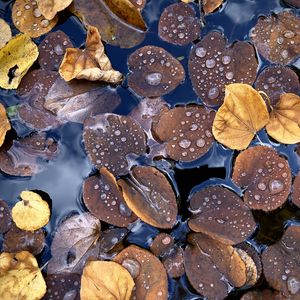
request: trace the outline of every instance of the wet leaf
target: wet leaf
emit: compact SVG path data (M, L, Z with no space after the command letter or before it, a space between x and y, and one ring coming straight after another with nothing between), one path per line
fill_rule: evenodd
M34 192L30 191L23 191L20 195L21 201L15 204L15 205L12 209L12 218L15 223L17 227L23 230L33 231L41 228L46 225L49 221L50 217L50 209L48 203L42 199L40 195Z
M19 229L17 226L13 225L9 231L5 234L3 244L3 251L13 253L23 251L27 251L34 255L38 255L43 251L45 244L45 235L42 229L34 231L27 231Z
M58 17L57 16L50 20L46 19L38 8L36 1L24 0L15 0L12 10L12 19L14 24L19 31L27 34L31 37L36 38L52 30L58 21Z
M52 20L57 14L59 12L63 10L69 6L72 2L74 0L37 0L37 5L39 10L43 16L49 20Z
M141 127L129 117L112 114L99 114L99 115L87 118L84 124L83 139L88 156L91 162L100 170L103 166L116 176L120 175L124 175L128 173L129 163L129 156L140 155L146 152L146 141L145 134Z
M203 0L202 3L202 7L205 14L207 14L211 13L216 10L216 9L222 5L223 1L224 0Z
M300 294L300 273L299 269L300 257L300 227L296 226L289 226L280 241L275 244L270 246L263 252L262 257L265 278L271 287L280 292L289 299L298 299Z
M10 254L5 252L1 253L0 258L0 295L1 299L10 300L20 299L29 300L38 300L42 298L46 292L46 285L38 265L37 261L33 255L26 251L24 251L14 254Z
M92 299L103 300L113 299L118 300L129 300L131 296L132 290L134 286L134 282L129 272L123 267L119 264L114 262L102 261L94 261L92 262L88 262L83 271L81 282L80 298L83 300L88 300Z
M231 45L226 45L226 39L218 32L212 31L203 38L200 42L193 46L190 53L188 66L189 68L189 73L192 83L194 89L199 98L204 101L205 105L212 106L221 105L223 102L225 89L225 85L237 82L252 85L255 80L258 67L258 62L256 56L255 48L250 43L239 41Z
M207 109L203 106L195 105L189 105L182 107L176 107L168 111L162 112L156 119L152 126L152 132L155 139L159 142L163 144L163 149L162 153L164 157L168 157L175 160L186 162L196 160L206 153L210 148L214 140L212 134L211 129L215 113Z
M123 75L119 72L113 69L109 59L106 55L104 51L104 47L102 43L100 35L97 28L89 25L87 35L86 46L84 50L73 48L67 48L65 55L61 64L59 70L60 75L65 79L63 80L69 81L75 78L80 79L85 79L93 81L102 81L110 83L117 84L122 81Z
M73 4L71 6L71 11L81 19L85 25L93 25L99 30L102 39L106 42L112 45L119 46L122 48L130 48L138 45L145 39L145 30L146 26L137 8L128 0L115 1L107 0L92 0L88 1L84 0L73 0ZM134 22L131 24L127 23L129 22ZM141 27L134 27L139 26Z
M294 7L299 8L300 8L300 0L284 0L284 2Z
M161 233L157 235L150 246L150 249L152 253L156 256L163 256L167 254L170 252L174 245L174 238L170 235L166 233Z
M28 35L20 34L11 39L4 47L0 49L0 87L7 89L16 89L20 83L21 80L38 57L38 48Z
M115 246L116 247L123 241L126 236L128 232L128 230L124 228L111 228L102 232L102 234L99 242L100 246L100 254L104 254L107 258L107 253L108 253L115 250Z
M12 33L9 25L2 19L0 19L0 49L5 46L8 41L12 38Z
M285 11L278 14L273 14L266 17L260 17L257 23L253 29L250 36L261 55L272 62L282 64L287 64L295 59L299 56L299 51L300 35L298 34L300 23L300 18L290 11Z
M182 248L180 247L174 247L170 253L167 256L163 257L162 262L170 278L178 278L182 276L185 272L184 263L184 252Z
M136 246L131 245L118 254L113 260L118 263L128 270L134 280L135 286L131 297L134 299L152 300L156 299L163 300L167 300L168 296L168 283L166 271L163 266L159 259L149 252Z
M0 199L0 233L3 234L9 230L12 224L11 219L11 213L10 209L5 201L4 201Z
M273 148L266 146L254 146L240 153L237 157L234 166L232 178L233 180L238 186L246 188L243 201L252 209L257 209L265 211L269 211L277 209L279 207L286 201L291 189L291 171L287 160L278 153Z
M288 93L280 96L280 99L272 111L270 115L270 119L266 127L267 133L273 138L279 142L286 144L292 144L300 142L300 97L294 94Z
M250 291L243 295L241 299L242 300L287 300L284 296L277 292L270 290L264 289L266 290L258 290Z
M212 132L217 141L230 148L231 149L242 150L247 148L258 131L264 127L269 122L269 115L266 104L260 94L250 86L246 84L233 84L226 86L224 103L219 109L216 115L213 125Z
M256 223L252 215L251 211L236 194L224 188L217 186L211 186L194 193L190 200L190 211L192 212L192 216L188 224L191 229L196 232L202 232L223 243L231 245L239 243L247 239L256 229Z
M162 13L160 17L159 23L158 34L161 39L170 43L177 45L185 45L199 38L200 32L200 20L196 17L196 13L192 6L189 5L182 2L180 2L168 6Z
M300 173L298 173L295 178L293 184L293 185L292 202L297 206L300 208Z
M86 262L89 258L97 258L99 253L99 243L98 243L101 232L101 226L100 221L89 213L84 213L84 214L72 216L59 225L55 232L51 246L51 253L52 257L49 262L47 270L48 274L60 273L64 272L69 273L81 273L82 270Z
M95 175L90 177L84 181L83 188L83 198L85 205L90 212L99 219L113 225L121 227L127 227L131 223L137 219L136 215L128 208L123 198L123 196L117 184L115 177L105 168L100 168L100 175Z
M145 167L137 166L132 169L129 177L117 181L122 190L124 199L129 208L142 220L146 223L159 228L172 228L176 221L178 211L175 194L168 180L162 172L155 168L149 166Z
M7 131L8 131L12 128L11 127L10 123L7 117L5 108L0 102L0 148L3 145Z
M131 72L128 77L128 85L134 92L141 96L153 98L169 93L177 87L185 78L185 72L181 63L168 52L162 48L154 46L145 46L138 49L129 56L128 65Z

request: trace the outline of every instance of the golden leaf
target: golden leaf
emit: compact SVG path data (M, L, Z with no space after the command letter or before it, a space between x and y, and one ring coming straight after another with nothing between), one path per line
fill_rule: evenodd
M294 94L290 93L286 93L281 95L279 100L274 108L271 113L269 122L266 127L266 129L269 135L276 140L281 143L289 144L300 143L300 97Z
M260 94L253 88L249 84L236 84L226 85L224 102L216 114L213 125L213 134L217 141L231 149L242 150L247 148L255 135L255 134L267 124L269 120L269 115L266 104Z
M0 102L0 148L3 145L7 131L11 129L11 127L8 119L6 113L6 111L3 105Z
M113 70L109 59L106 55L104 51L104 47L101 41L101 37L97 28L89 25L87 34L86 47L84 50L72 48L67 48L65 55L59 70L60 75L65 79L63 80L69 81L75 78L80 79L86 79L92 81L102 81L116 84L121 82L123 77L121 73L117 71Z
M12 217L14 222L16 223L17 227L23 230L33 231L39 229L44 226L49 222L50 214L50 209L48 203L41 198L41 196L36 193L29 191L23 191L20 195L22 201L17 202L12 210Z
M38 0L37 3L38 8L44 17L48 19L48 20L52 20L55 17L58 12L63 10L69 6L72 2L74 0Z
M123 267L119 264L114 262L100 261L91 261L93 262L88 262L83 271L81 282L80 299L83 300L129 300L134 286L134 282L129 272Z
M3 252L0 256L0 299L5 300L14 300L18 299L27 300L39 300L45 295L46 291L46 286L45 282L35 258L32 254L27 251L23 251L15 254Z
M212 12L218 8L223 2L223 0L202 0L203 9L205 14L208 14Z
M0 87L7 89L16 89L18 86L21 80L38 57L38 48L28 35L20 34L11 39L0 51Z
M12 37L12 33L9 25L2 19L0 19L0 48L2 48Z

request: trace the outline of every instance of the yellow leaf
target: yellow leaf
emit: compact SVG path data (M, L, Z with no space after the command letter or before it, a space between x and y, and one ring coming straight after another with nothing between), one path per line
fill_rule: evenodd
M269 114L265 102L259 93L249 85L245 84L231 84L225 87L225 96L223 105L221 106L216 114L213 126L213 134L217 141L231 149L243 150L247 148L255 135L255 134L267 124L269 120Z
M27 251L23 251L15 254L13 253L1 253L0 258L0 299L5 300L39 300L45 295L46 291L46 285L43 277L41 273L35 257Z
M63 80L69 81L75 78L80 79L86 79L92 81L102 81L116 84L117 83L121 82L123 76L120 72L113 70L109 59L106 55L104 51L104 47L101 41L101 38L97 28L90 25L88 28L86 44L86 49L82 50L73 48L67 48L65 55L59 70L60 75L65 79Z
M9 25L2 19L0 19L0 48L2 48L12 37L12 33Z
M266 127L266 129L269 135L276 140L281 143L289 144L300 143L300 97L296 95L291 93L281 95L279 100L274 108L271 113L269 122Z
M7 131L11 129L11 127L8 119L6 113L6 111L3 105L1 103L0 106L0 148L3 145Z
M50 209L48 203L41 198L41 196L36 193L29 191L23 191L20 196L22 200L15 204L12 210L12 217L14 222L16 223L17 227L23 230L33 231L38 229L44 226L49 222L50 214Z
M74 0L38 0L37 3L39 9L43 16L49 20L51 20L55 17L58 12L63 10L69 6L72 2Z
M223 2L223 0L201 0L202 2L203 9L205 14L208 14L212 12L218 8Z
M123 267L117 263L113 262L101 261L91 261L93 262L88 262L83 271L81 281L80 300L129 300L134 286L134 282L129 272Z
M11 39L0 51L0 87L7 89L16 89L18 86L21 80L38 57L39 52L37 47L28 35L20 34Z

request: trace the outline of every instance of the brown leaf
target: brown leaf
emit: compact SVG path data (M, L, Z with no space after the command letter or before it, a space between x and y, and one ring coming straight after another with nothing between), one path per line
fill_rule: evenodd
M5 108L0 102L0 148L3 145L7 131L8 131L12 128L11 127L10 123L7 117Z
M61 11L68 7L72 2L74 0L37 0L37 4L38 8L44 17L48 19L48 20L52 20L56 15L59 11Z
M64 58L60 66L59 71L60 75L65 79L63 80L69 81L75 78L80 79L85 79L93 81L102 81L110 83L117 84L122 81L123 76L120 72L113 70L110 62L104 51L104 47L101 41L101 38L97 28L89 25L87 34L86 47L84 50L73 48L67 48Z
M12 33L9 25L2 19L0 19L0 49L5 46L8 41L12 38Z
M242 296L241 300L288 300L288 299L279 293L271 290L266 289L264 290L258 290L250 291L246 293Z
M1 210L0 217L0 233L3 234L7 232L11 227L12 223L11 215L11 211L9 207L6 202L0 199L0 212Z
M231 84L226 86L224 103L219 109L215 117L212 130L213 134L217 141L232 149L242 150L248 147L256 133L268 123L269 119L269 115L266 104L260 94L250 86L246 84Z
M292 144L300 142L300 96L290 93L280 95L280 99L272 111L270 115L270 119L266 127L267 132L270 136L276 140L281 143L288 144Z
M162 258L162 262L170 278L178 278L182 276L185 272L184 263L184 252L182 248L180 247L174 247L170 253L169 254Z
M300 0L284 0L284 2L294 7L299 8L300 8Z
M147 0L130 0L131 3L140 10L142 10L146 4L147 2Z
M173 248L174 244L174 238L170 235L166 233L161 233L157 235L150 246L150 249L153 254L157 256L163 256L165 255Z
M296 176L293 183L292 202L294 203L294 204L300 208L300 171Z

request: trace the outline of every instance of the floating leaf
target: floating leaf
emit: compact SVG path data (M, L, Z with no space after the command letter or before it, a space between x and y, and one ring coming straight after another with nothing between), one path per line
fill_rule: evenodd
M83 214L73 216L67 219L56 229L51 246L51 253L52 257L49 262L47 270L48 274L60 273L64 272L69 273L81 273L82 270L86 262L89 258L97 258L99 251L99 243L98 243L101 232L101 226L100 221L89 213L85 213Z
M213 134L217 141L232 149L242 150L247 148L258 131L264 127L269 122L269 115L266 104L260 94L250 86L246 84L232 84L227 86L226 85L224 103L219 109L216 115L212 128Z
M103 300L113 299L118 300L129 300L134 286L134 282L129 272L123 267L119 264L114 262L102 261L95 261L91 262L88 262L83 271L81 279L81 285L80 296L81 300L88 300L92 299Z
M184 261L184 252L182 248L180 247L174 247L170 253L164 257L163 256L162 262L166 270L169 277L172 278L178 278L185 274Z
M46 225L49 221L50 217L50 209L48 203L42 199L40 195L34 192L30 191L23 191L20 195L21 201L15 204L12 210L12 217L17 227L23 230L33 231L41 228Z
M163 256L165 255L173 248L174 244L174 238L170 235L166 233L161 233L157 235L150 246L150 249L152 253L156 256Z
M0 298L4 300L13 300L17 299L32 300L38 300L42 298L46 292L46 285L36 260L33 255L26 251L24 251L14 254L10 254L5 252L1 253L0 258Z
M257 23L253 29L250 36L261 55L270 61L281 64L287 64L299 56L299 50L300 36L299 34L300 18L290 11L285 11L278 14L273 14L266 17L260 17Z
M280 99L270 114L270 118L269 122L266 127L267 133L273 138L279 142L287 144L292 144L300 142L300 97L294 94L288 93L280 96Z
M104 254L104 255L107 259L107 253L108 253L115 250L114 248L118 246L123 241L126 236L128 232L128 230L124 228L120 228L114 227L116 228L111 228L104 231L103 231L99 242L100 246L100 254Z
M202 3L203 10L205 14L207 14L211 13L217 9L219 7L220 7L223 2L223 0L203 0Z
M58 21L58 17L57 16L50 20L46 19L42 14L37 5L37 1L23 0L15 0L12 10L12 19L14 24L19 31L27 34L31 37L36 38L52 30Z
M39 10L43 16L49 20L51 20L56 16L58 12L63 10L69 6L72 2L74 0L37 0L37 5Z
M203 38L200 42L193 46L190 53L188 66L189 68L189 73L193 87L196 93L207 105L211 106L222 105L224 96L225 86L226 85L237 82L252 85L255 80L258 67L258 62L256 57L255 48L249 43L239 41L230 46L227 46L225 38L221 33L212 31Z
M295 178L294 181L293 185L292 202L297 206L300 208L300 173L298 173Z
M131 72L128 77L128 84L130 88L140 96L154 98L168 93L175 89L185 78L185 72L181 63L168 52L162 48L154 46L145 46L137 50L130 55L128 61L128 65Z
M167 300L168 296L168 281L166 271L163 266L159 259L149 252L136 246L132 245L121 251L113 260L118 263L128 270L134 280L135 288L132 293L132 299L154 300L155 299L163 300Z
M196 17L196 13L192 6L189 5L182 2L180 2L168 6L162 13L160 17L158 31L159 37L168 42L177 45L185 45L199 38L200 32L200 20Z
M255 290L247 292L242 296L241 300L285 300L283 299L287 300L284 296L277 292L270 290L264 289L266 290Z
M0 19L0 49L5 46L8 41L12 38L12 33L9 25L2 19Z
M105 168L100 168L100 175L95 175L90 177L84 181L83 188L83 199L86 206L89 211L95 216L101 220L113 225L121 227L127 227L131 223L137 219L136 215L128 208L123 198L123 196L117 184L115 177Z
M251 212L251 211L236 194L224 188L217 186L210 186L193 194L190 201L190 211L192 212L192 216L188 224L191 229L196 232L202 232L223 243L231 245L239 243L247 239L256 229L256 224Z
M10 209L5 201L1 200L0 201L0 233L3 234L9 230L11 226L12 222L11 217L11 213Z
M3 145L7 131L9 131L11 128L11 126L7 117L5 108L0 102L0 148Z
M122 190L124 199L129 208L143 221L155 227L162 228L172 228L176 222L177 214L177 206L175 194L169 182L163 173L157 169L149 166L145 167L137 166L131 170L130 177L118 180L118 183Z
M7 89L16 89L20 83L21 80L38 57L38 48L28 35L20 34L11 39L4 47L0 49L0 87Z
M291 189L291 171L287 160L278 153L273 148L266 146L254 146L242 152L237 156L234 166L232 178L233 180L238 186L246 188L243 201L252 209L259 209L265 211L269 211L277 209L279 207L286 201Z
M121 73L113 69L109 59L106 55L104 51L104 47L102 43L100 35L97 28L89 25L87 34L86 47L84 50L73 48L67 48L65 55L61 64L59 70L60 75L65 79L63 80L69 81L75 78L80 79L85 79L93 81L102 81L110 83L117 84L121 82L123 77Z

